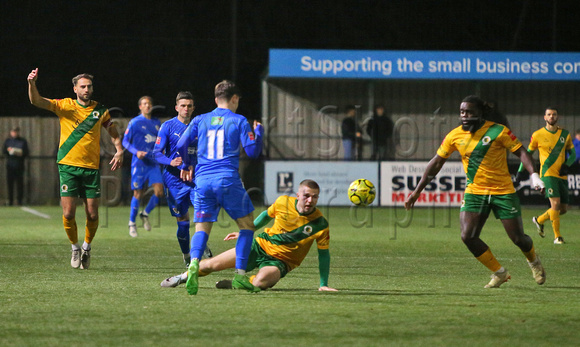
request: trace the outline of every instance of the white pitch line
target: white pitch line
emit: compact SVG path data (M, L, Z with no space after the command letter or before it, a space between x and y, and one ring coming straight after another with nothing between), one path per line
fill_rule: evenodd
M52 218L48 215L40 212L34 209L27 207L24 206L20 208L24 211L40 217L45 219L49 219Z

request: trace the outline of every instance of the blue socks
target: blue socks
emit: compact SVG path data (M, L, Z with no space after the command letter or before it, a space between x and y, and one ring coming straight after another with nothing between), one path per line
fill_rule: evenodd
M190 252L190 222L188 221L180 221L182 222L177 222L178 227L177 232L177 239L180 247L183 254L189 254Z
M130 213L130 221L131 223L135 223L137 214L138 214L139 204L139 200L137 199L133 196L132 198L130 208L131 206Z
M156 207L159 201L159 198L155 195L153 194L148 203L148 204L145 209L145 214L149 215L152 210Z
M209 236L206 232L200 231L196 231L191 240L191 246L190 255L191 259L196 259L201 260L204 251L206 247Z
M247 267L249 256L251 250L253 239L254 231L246 229L244 230L240 230L238 238L235 249L236 249L236 258L235 267L237 270L241 270L245 271Z

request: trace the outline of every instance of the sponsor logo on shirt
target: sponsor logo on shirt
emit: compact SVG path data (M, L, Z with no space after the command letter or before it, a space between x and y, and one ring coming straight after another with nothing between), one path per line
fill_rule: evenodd
M153 135L149 134L148 134L146 135L145 136L145 141L146 143L150 143L156 141L157 137Z
M156 144L160 144L161 140L161 138L159 137L157 137L156 142Z
M252 132L248 132L248 136L251 141L254 141L255 137L254 138L254 133Z
M511 131L512 130L508 131L507 135L508 133L508 135L511 139L511 140L515 141L516 139L515 133L514 135Z

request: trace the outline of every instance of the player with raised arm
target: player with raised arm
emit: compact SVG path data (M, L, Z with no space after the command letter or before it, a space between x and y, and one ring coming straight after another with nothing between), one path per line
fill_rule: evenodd
M530 154L522 148L522 144L507 126L486 120L488 114L492 111L486 103L477 96L467 96L460 105L460 116L462 124L446 135L436 154L429 163L419 183L413 192L409 195L404 204L407 210L412 209L422 191L437 174L454 151L460 152L467 179L467 183L460 211L461 238L465 245L480 262L492 271L491 280L484 288L497 288L511 278L509 272L502 266L492 253L489 247L479 236L491 211L502 223L506 232L514 244L519 247L527 259L536 283L542 285L546 279L545 271L535 251L532 239L524 233L518 196L515 191L507 165L506 149L515 154L521 161L524 166L532 175L533 186L537 189L543 189L544 186L538 174L534 172L533 160Z
M177 239L181 249L183 256L184 263L189 267L190 259L190 224L189 207L193 202L195 185L189 181L185 181L180 178L180 165L182 165L183 157L189 157L189 161L195 163L196 159L195 147L193 143L181 153L178 152L177 143L190 122L192 114L195 108L193 95L187 91L182 91L177 94L175 110L177 111L177 116L163 123L158 133L153 152L155 158L158 163L163 165L163 179L165 186L165 192L169 209L172 216L176 217L177 223ZM211 252L208 248L205 254L207 257L211 257Z
M245 289L252 292L261 290L252 285L245 274L253 239L254 226L253 219L253 205L243 185L238 171L241 145L250 158L258 158L262 148L262 125L254 121L254 133L245 117L235 113L239 104L240 92L232 81L222 81L215 86L215 101L218 107L211 112L197 116L190 124L179 141L178 146L180 152L184 151L190 143L197 141L197 164L195 168L195 227L196 231L191 241L191 261L188 272L187 288L188 294L195 295L198 290L198 279L199 261L204 251L213 224L217 219L220 208L223 207L230 217L235 220L240 231L236 246L236 254L235 273L232 286L237 289ZM185 158L184 163L188 170L182 170L182 178L190 181L194 166Z
M256 229L260 229L274 219L274 223L271 228L267 228L254 239L248 261L247 272L259 267L257 274L251 278L252 285L264 290L273 287L278 281L300 265L308 253L315 240L317 244L318 252L320 283L318 291L338 291L328 286L330 267L329 238L329 224L317 207L320 188L314 180L304 180L299 184L297 197L281 196L266 210L261 213L254 221ZM236 249L233 248L210 259L205 259L200 262L198 274L204 276L210 273L227 269L234 268L236 259ZM161 287L175 287L187 281L188 275L185 273L168 278L161 283ZM230 287L232 281L219 281L217 287ZM227 234L225 240L230 240L238 237L238 233Z
M146 183L154 188L154 193L151 197L145 209L138 214L142 220L145 230L150 231L151 227L148 215L157 205L163 194L163 186L160 168L153 154L153 150L159 129L161 124L158 118L152 117L153 101L151 97L144 96L139 99L138 104L141 113L129 122L123 137L123 145L127 150L133 154L131 166L131 188L134 192L131 202L131 206L129 222L129 235L133 237L138 237L136 222L140 202Z
M60 181L60 192L63 215L63 225L72 246L71 266L74 268L89 269L91 244L98 228L99 221L98 208L100 193L100 143L101 127L105 128L111 137L117 151L110 162L113 171L121 167L123 158L123 149L120 136L110 116L108 109L103 105L91 99L93 92L93 76L88 74L80 74L72 79L73 89L76 95L76 99L67 98L63 99L48 99L41 96L38 91L36 84L38 77L38 69L34 69L28 76L28 93L30 101L34 106L53 112L58 116L60 124L60 139L57 159ZM76 212L76 201L79 197L84 201L86 217L85 237L82 249L78 242L78 232L75 218Z

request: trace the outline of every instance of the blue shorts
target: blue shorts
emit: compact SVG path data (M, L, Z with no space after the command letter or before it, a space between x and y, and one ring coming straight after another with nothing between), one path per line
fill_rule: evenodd
M194 195L194 188L184 185L181 189L173 188L165 188L165 194L167 199L167 203L170 210L172 216L181 218L187 215L190 205L190 203L193 203Z
M202 178L196 177L196 181L195 196L193 205L195 210L194 222L216 222L220 208L223 208L231 218L235 220L251 213L254 209L250 198L246 191L240 178L222 177L212 177Z
M155 167L145 166L133 166L131 173L131 186L132 190L139 190L144 188L146 181L150 187L151 186L157 183L162 184L163 182L160 168L156 166Z

